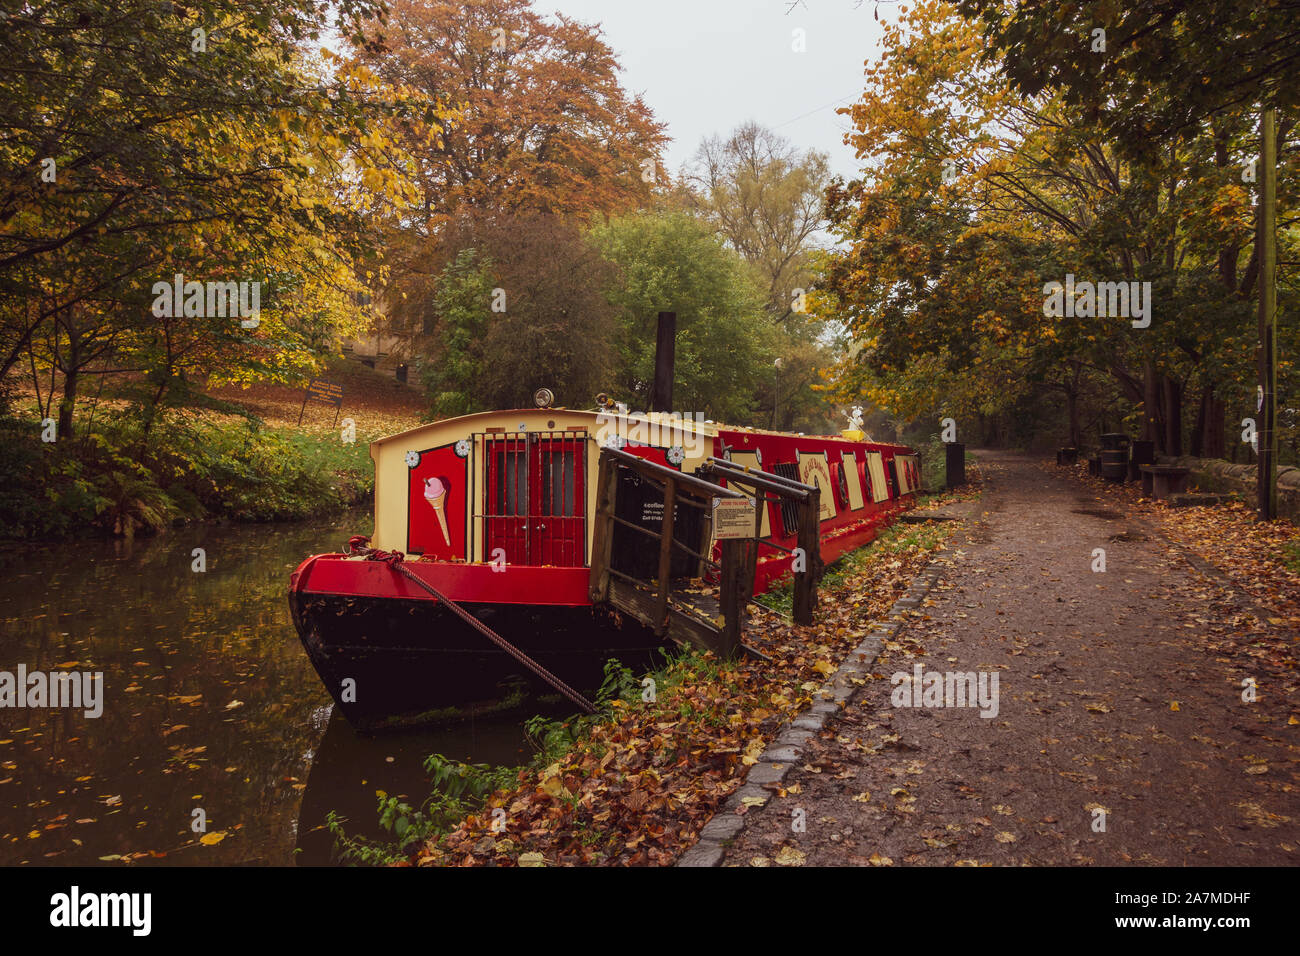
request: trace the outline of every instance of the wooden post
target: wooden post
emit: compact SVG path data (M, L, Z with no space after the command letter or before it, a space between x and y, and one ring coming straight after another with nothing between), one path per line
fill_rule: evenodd
M669 595L671 584L671 569L675 516L676 481L669 479L665 483L664 498L664 511L662 523L658 572L658 605L656 613L656 621L661 623L656 626L657 633L661 635L667 630L669 607Z
M746 579L749 562L748 549L756 550L756 543L747 539L727 539L722 542L720 593L720 608L723 620L718 653L723 656L733 656L740 645L740 640L743 609L748 601Z
M794 600L793 615L795 623L802 625L811 625L814 621L814 612L817 602L817 585L821 564L819 542L820 504L820 489L815 489L799 506L799 524L797 536L797 548L803 552L804 571L794 573Z
M1260 404L1257 434L1259 448L1257 482L1259 515L1263 521L1277 518L1277 476L1276 389L1277 385L1276 322L1276 142L1275 109L1265 107L1261 119L1261 137L1259 217L1260 291L1258 316Z
M589 582L589 598L594 603L600 603L608 599L610 577L609 570L612 553L612 542L614 526L613 516L616 508L616 494L619 470L618 464L607 456L602 455L599 460L597 488Z

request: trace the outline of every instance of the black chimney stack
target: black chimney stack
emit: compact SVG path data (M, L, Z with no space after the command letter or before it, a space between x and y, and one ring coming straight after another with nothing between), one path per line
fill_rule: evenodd
M649 411L671 412L674 377L676 314L672 312L658 312L658 318L655 372Z

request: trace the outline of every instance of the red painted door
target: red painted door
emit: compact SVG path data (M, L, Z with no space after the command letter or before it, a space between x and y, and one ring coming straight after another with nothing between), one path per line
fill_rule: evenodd
M487 441L487 498L484 516L485 558L492 561L498 558L497 550L503 550L507 564L528 565L528 537L530 453L528 435L521 435Z
M536 506L533 512L537 516L532 563L557 566L578 567L585 565L585 513L586 503L584 483L586 440L574 438L543 438L535 442L538 480L535 484Z
M487 509L485 513L485 557L490 561L498 548L504 551L507 564L531 566L546 565L579 567L585 564L585 439L544 437L533 432L488 440Z

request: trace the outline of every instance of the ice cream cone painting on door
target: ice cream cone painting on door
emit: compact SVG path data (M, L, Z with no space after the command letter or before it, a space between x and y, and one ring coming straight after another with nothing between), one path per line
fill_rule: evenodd
M447 491L449 483L447 479L442 477L433 477L426 479L424 485L424 497L435 513L444 542L448 547L451 543L446 514Z
M414 452L406 460L409 471L405 520L407 527L406 541L408 553L422 556L429 560L464 560L466 556L466 524L467 492L470 486L466 459L456 453L452 445Z

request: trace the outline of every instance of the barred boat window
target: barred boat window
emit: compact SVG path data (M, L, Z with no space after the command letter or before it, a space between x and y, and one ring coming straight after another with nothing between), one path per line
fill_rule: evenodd
M503 516L525 516L529 515L527 483L527 450L497 451L497 475L504 473L505 480L497 482L496 493L496 514Z
M574 489L575 451L545 451L543 499L543 513L552 516L575 516Z
M787 498L782 497L780 501L780 507L783 525L787 536L792 536L798 533L799 519L799 509L797 503ZM801 481L798 464L792 463L774 463L773 468L774 473L780 476L797 482Z

